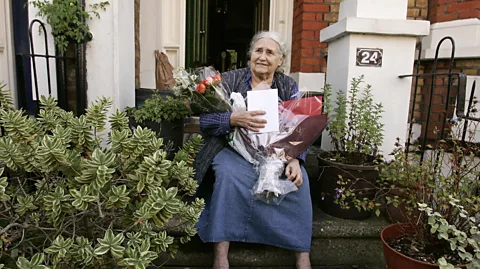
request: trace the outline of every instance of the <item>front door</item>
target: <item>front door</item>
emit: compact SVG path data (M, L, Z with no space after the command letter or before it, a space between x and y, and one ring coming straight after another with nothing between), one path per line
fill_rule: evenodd
M251 39L255 33L261 30L268 30L269 20L269 10L270 0L187 0L186 67L213 66L218 70L222 72L239 68L246 67L248 63L248 51Z

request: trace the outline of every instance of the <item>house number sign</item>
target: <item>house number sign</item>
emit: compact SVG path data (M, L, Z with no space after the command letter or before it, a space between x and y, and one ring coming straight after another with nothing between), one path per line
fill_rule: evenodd
M375 48L357 48L356 59L356 65L359 66L382 67L383 51L383 49Z

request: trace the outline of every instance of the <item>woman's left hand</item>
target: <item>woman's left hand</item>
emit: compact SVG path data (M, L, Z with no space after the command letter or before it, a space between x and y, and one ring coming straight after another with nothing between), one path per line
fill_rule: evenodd
M285 170L285 174L288 178L286 179L291 180L292 180L294 184L298 187L303 184L303 177L302 173L298 159L291 159L288 163Z

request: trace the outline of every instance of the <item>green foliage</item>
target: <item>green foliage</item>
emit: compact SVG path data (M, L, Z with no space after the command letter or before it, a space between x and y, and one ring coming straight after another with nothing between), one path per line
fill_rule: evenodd
M13 101L10 95L9 96L9 91L10 90L6 89L6 85L4 82L0 82L0 107L1 107L5 110L9 110L13 109Z
M128 108L127 110L129 115L133 116L137 122L141 123L147 121L160 122L164 120L168 121L172 121L178 119L184 119L190 115L190 111L183 99L170 97L162 98L163 97L156 92L152 97L146 100L143 106L135 108Z
M186 196L193 196L198 185L194 179L193 160L201 145L201 136L187 142L172 160L167 160L163 142L153 131L140 127L133 130L129 129L125 112L117 111L107 117L112 101L102 98L91 104L86 114L78 117L57 107L56 101L50 97L41 97L40 102L41 108L37 118L29 117L6 102L0 103L0 126L5 130L0 139L0 219L0 244L7 250L1 253L2 257L19 268L31 269L54 268L110 268L116 267L147 268L162 252L173 256L181 244L189 241L196 232L195 225L204 207L204 200L198 199L188 202L181 199ZM8 100L8 96L0 90L0 100ZM109 133L105 127L107 120L112 128ZM170 227L177 227L173 236Z
M54 35L57 48L62 55L65 53L70 42L74 42L81 43L90 37L90 29L87 23L88 19L93 19L93 17L100 18L99 10L105 11L110 2L106 1L90 5L91 11L85 11L81 1L79 0L34 0L28 2L38 9L37 17L38 16L45 18L47 23L52 27L52 34Z
M369 184L363 191L370 191L375 193L375 197L371 199L359 199L357 194L345 185L338 190L339 202L342 207L354 206L361 210L374 210L378 216L384 206L398 208L404 215L402 221L413 227L413 244L422 251L427 252L434 256L441 257L436 261L442 269L452 268L459 264L468 264L467 268L479 268L480 250L480 238L478 232L478 212L480 212L480 183L478 179L480 175L480 163L477 158L480 154L480 144L472 142L463 142L455 139L461 136L455 134L454 130L462 132L463 128L453 128L459 122L452 122L449 128L451 140L439 140L428 148L423 159L417 153L420 149L418 145L410 145L409 151L397 140L390 162L382 164L379 168L380 178L377 182ZM473 138L477 130L470 130L468 137ZM358 179L352 184L360 184L363 179Z
M328 84L324 90L325 101L324 105L329 117L329 122L327 128L334 148L332 158L339 162L356 165L366 165L371 164L379 156L379 148L382 144L384 135L384 125L381 121L384 110L381 103L375 103L373 99L372 90L370 85L366 85L362 92L360 89L364 76L357 78L353 78L351 82L351 87L347 94L341 90L337 93L335 101L333 106L332 99L332 89Z
M459 205L460 201L450 196L450 209L458 213L457 223L449 223L439 212L435 212L426 204L419 203L418 208L420 212L424 212L428 217L428 224L430 227L430 233L437 236L437 239L448 242L451 251L456 253L465 262L461 264L467 264L467 268L480 268L480 241L478 238L480 234L478 229L477 218L472 216L465 210L463 206ZM453 269L454 265L451 264L443 257L438 260L441 269ZM460 225L464 225L466 229L458 229Z

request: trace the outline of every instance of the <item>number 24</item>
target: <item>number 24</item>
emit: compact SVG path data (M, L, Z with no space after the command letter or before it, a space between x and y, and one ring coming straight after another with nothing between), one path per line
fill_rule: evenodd
M361 53L362 57L363 57L361 61L362 64L368 64L372 62L376 64L377 64L377 61L379 54L377 51L373 52L367 51L365 51Z

